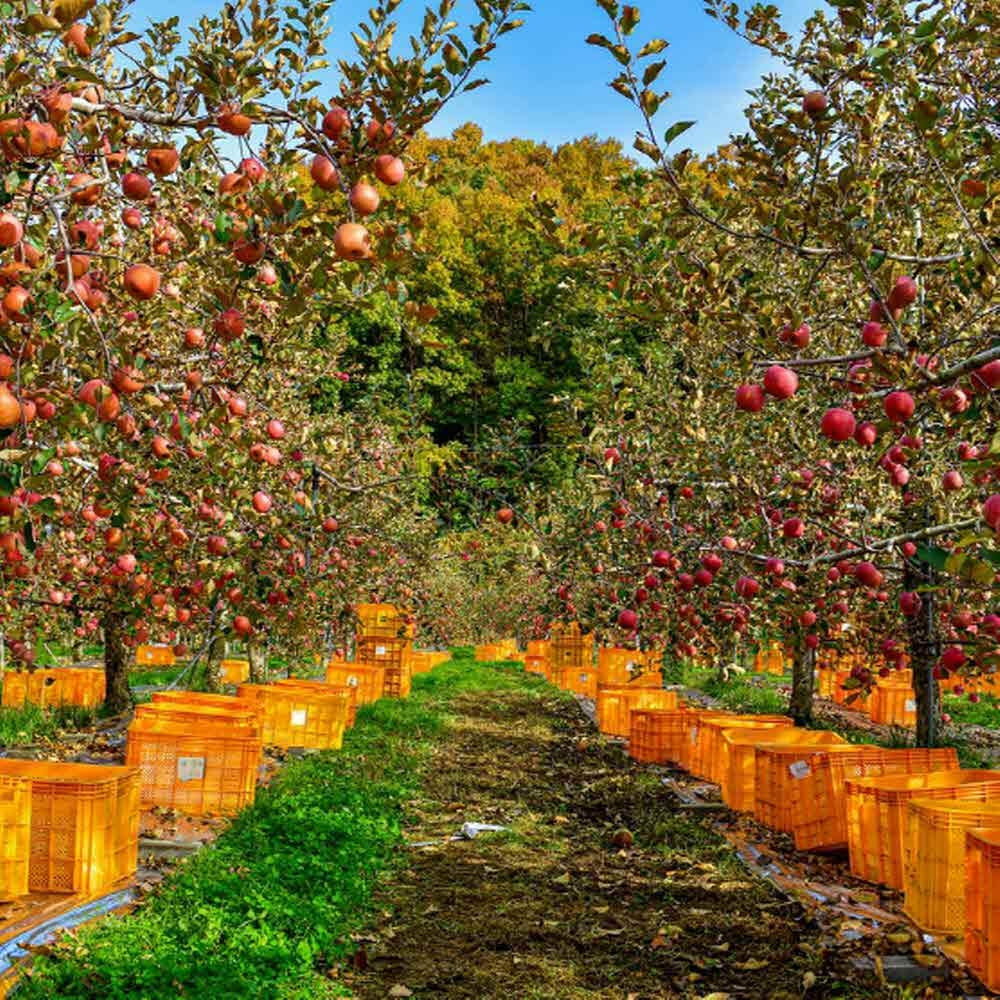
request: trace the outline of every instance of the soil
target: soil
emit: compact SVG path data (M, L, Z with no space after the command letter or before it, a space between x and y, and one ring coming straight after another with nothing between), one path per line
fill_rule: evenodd
M512 692L464 695L452 703L453 721L438 745L419 797L411 805L405 857L376 896L377 918L366 934L355 936L353 960L330 972L362 1000L382 1000L387 997L549 1000L695 1000L887 1000L904 995L858 969L852 960L900 950L924 960L919 935L891 923L852 941L851 920L840 913L833 919L783 893L745 867L721 831L743 823L727 811L691 809L663 783L668 771L631 762L619 743L603 740L575 703L547 690L538 694ZM509 830L468 839L451 839L467 821L508 826ZM961 996L960 983L910 988L907 997ZM811 859L827 878L843 875L843 861ZM772 841L776 850L787 854L787 845Z

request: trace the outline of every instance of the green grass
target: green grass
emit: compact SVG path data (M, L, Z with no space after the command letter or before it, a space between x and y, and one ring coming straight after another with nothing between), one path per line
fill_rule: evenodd
M392 863L407 802L412 799L433 742L447 722L448 703L463 691L545 689L545 683L515 668L477 664L464 657L415 678L412 696L405 701L383 700L358 712L358 721L339 752L325 752L290 763L216 841L180 868L133 916L106 919L57 946L51 957L37 957L32 974L18 993L20 1000L101 998L105 1000L163 1000L177 998L304 1000L345 995L323 973L355 948L348 935L369 916L372 890L380 872Z
M717 700L720 706L727 710L749 714L785 714L788 709L788 698L777 689L779 685L787 685L787 681L777 677L772 678L775 683L757 683L756 678L769 675L752 675L755 679L752 683L749 675L734 675L727 681L720 681L717 670L684 664L669 675L677 678L674 682L704 693Z
M143 670L134 670L129 672L129 683L131 687L144 686L161 686L169 684L178 677L184 668L180 667L159 667Z
M1000 727L1000 699L991 695L983 695L977 703L969 702L968 695L945 695L943 699L943 709L951 718L953 724L968 724L981 726L993 729Z
M93 724L97 714L95 710L76 706L68 706L49 709L27 704L24 708L0 708L0 747L23 746L53 740L61 730L79 729Z

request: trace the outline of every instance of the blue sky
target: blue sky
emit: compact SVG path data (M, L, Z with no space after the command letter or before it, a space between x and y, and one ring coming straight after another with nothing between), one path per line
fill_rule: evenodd
M470 119L482 125L487 139L525 137L557 144L588 134L617 138L630 148L637 118L626 101L606 87L617 66L608 52L584 44L587 34L607 31L608 20L593 0L536 0L523 28L503 38L485 72L492 84L456 99L435 122L431 132L443 135ZM698 124L677 143L702 152L713 149L735 131L742 131L745 93L769 67L767 56L703 13L701 0L640 0L643 18L635 38L665 37L670 43L667 66L658 83L674 95L661 114L661 132L675 120L696 120ZM370 6L370 0L338 0L334 7L331 47L334 56L352 53L351 31ZM777 0L786 28L797 28L824 0ZM172 0L167 9L187 23L216 8L220 0ZM397 38L406 45L407 32L418 24L425 4L422 0L404 0L399 13L401 28ZM144 26L151 17L162 18L166 12L162 0L135 0L134 19ZM459 22L467 25L475 6L467 0L461 2ZM331 75L331 96L337 78Z

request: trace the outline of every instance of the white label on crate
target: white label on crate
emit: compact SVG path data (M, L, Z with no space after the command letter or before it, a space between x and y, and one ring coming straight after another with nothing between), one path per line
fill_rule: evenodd
M587 683L588 675L585 673L581 673L579 677L581 683L583 683L583 684Z
M802 779L809 776L812 772L810 765L804 759L790 764L788 769L791 776L797 779Z
M917 707L915 700L911 699L907 699L905 702L905 712L915 712Z
M183 782L194 780L203 780L205 773L205 757L178 757L176 766L177 774L177 780Z
M696 726L690 730L690 741L692 745L697 744L698 731L698 727Z
M386 656L386 647L382 646L376 646L375 652L376 656Z
M290 722L291 726L301 727L306 725L307 717L307 710L304 709L291 710L291 717Z
M347 678L347 682L348 686L353 687L357 687L359 684L358 677L352 675Z

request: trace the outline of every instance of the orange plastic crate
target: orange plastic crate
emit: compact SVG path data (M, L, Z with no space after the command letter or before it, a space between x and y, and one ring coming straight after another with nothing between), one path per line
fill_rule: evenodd
M242 659L223 659L220 664L222 683L234 685L245 682L249 679L250 669L249 661Z
M538 674L544 677L546 674L546 657L529 654L525 654L525 668L527 672Z
M31 786L27 778L10 775L0 775L0 902L7 902L27 893L30 850Z
M846 786L847 808L853 833L849 838L852 871L869 881L881 883L897 889L903 889L911 844L908 807L909 802L918 799L930 801L939 800L985 801L1000 800L1000 772L950 769L919 773L897 773L849 781Z
M720 745L723 755L720 787L724 803L734 810L753 813L755 804L756 762L756 747L760 745L819 746L843 743L842 738L825 731L815 731L783 726L775 727L770 728L725 728L721 731Z
M701 752L699 746L703 723L716 719L737 719L736 713L703 709L694 709L686 721L686 731L678 749L679 753L678 762L680 766L692 774L699 776Z
M845 690L842 685L851 675L850 670L836 670L833 677L831 697L835 703L843 705L851 692Z
M641 651L617 647L602 647L597 649L597 662L598 684L610 687L624 687L645 671Z
M1000 822L1000 802L939 801L915 799L908 803L912 863L905 870L905 898L904 911L916 925L927 933L943 937L964 934L966 914L966 835L971 829L996 827Z
M837 745L805 746L762 744L755 748L755 788L754 815L757 821L777 831L792 833L794 828L794 794L797 781L811 773L815 762L821 754L853 754L858 749L848 744Z
M759 648L755 656L754 667L756 673L765 672L778 675L783 675L785 671L785 657L780 643L772 642L766 647Z
M331 662L326 668L326 682L337 687L354 687L357 691L357 704L362 705L373 703L383 696L384 670L380 667L371 667L355 663Z
M407 622L405 613L392 604L361 604L356 606L355 611L359 620L357 631L358 635L367 638L399 638L412 635L413 631Z
M496 645L499 660L517 660L520 656L517 639L501 639Z
M701 756L700 765L707 779L721 786L728 769L728 747L722 739L723 735L734 730L793 728L792 719L772 720L763 720L759 717L746 718L707 720L701 728L699 743Z
M873 746L854 746L854 754L842 751L817 757L810 762L809 769L794 785L792 824L796 847L801 851L824 851L841 850L849 845L847 815L848 811L846 783L850 780L911 771L918 773L956 766L957 757L953 749L926 750L918 749L891 750Z
M356 722L357 702L357 688L347 685L332 685L325 681L294 678L278 679L275 684L298 686L321 693L339 693L345 696L348 700L347 728L353 728Z
M1000 991L1000 827L966 832L966 868L965 875L966 897L965 958L973 971L990 991Z
M431 672L433 661L430 653L423 651L418 651L414 650L411 655L411 667L414 674Z
M628 737L630 730L630 712L634 709L665 709L672 710L678 708L678 697L676 692L652 688L624 688L598 687L596 703L598 728L606 735Z
M552 670L560 672L572 669L592 674L594 678L592 682L596 694L596 673L594 669L594 636L581 633L579 627L575 622L568 626L557 624L553 625L549 649L549 660Z
M238 697L261 708L264 744L282 747L300 747L316 749L339 749L342 745L347 719L349 699L345 693L314 692L295 685L261 685L243 684L238 689Z
M136 718L147 718L153 724L152 719L174 724L184 723L195 732L198 725L234 724L244 726L257 732L258 737L262 734L263 716L260 707L236 696L219 695L197 692L175 691L154 692L152 702L137 706L134 714Z
M26 703L46 707L54 707L64 705L76 705L84 707L96 707L104 702L106 683L104 669L84 668L52 668L32 671L8 671L3 674L3 689L2 702L4 707L23 707Z
M409 696L412 683L412 666L410 658L411 643L409 639L365 638L359 636L356 640L356 662L360 665L383 669L383 696L400 698Z
M687 737L689 719L696 713L684 708L674 710L635 709L630 712L630 719L628 753L636 761L660 764L679 763L682 744Z
M580 666L578 667L564 667L560 672L561 679L560 688L594 700L597 698L597 672L592 666Z
M258 770L261 758L261 742L257 730L222 720L193 727L189 724L158 721L140 717L135 719L128 729L126 763L137 768L140 774L140 800L143 807L159 807L176 809L193 816L214 815L232 815L254 800Z
M916 725L916 703L914 690L908 685L879 683L873 690L868 701L868 710L872 721L880 724L912 727Z
M94 765L0 759L0 775L27 779L30 786L30 849L27 887L31 892L92 893L106 888L136 870L139 820L138 773L135 768Z
M136 648L135 661L137 665L148 666L173 666L177 661L172 647L164 645L141 645Z
M750 727L765 728L783 728L792 726L793 722L789 717L773 715L744 715L732 713L701 712L697 720L693 722L682 762L683 766L694 776L715 781L713 761L717 737L720 727L731 726L739 729L743 722Z
M2 691L2 706L9 708L22 708L27 701L28 683L29 672L25 671L4 670L0 675L3 684Z

